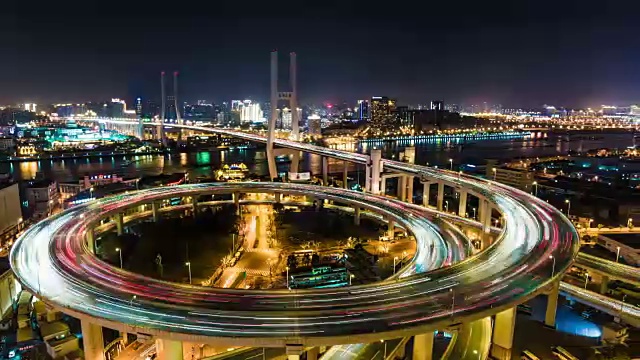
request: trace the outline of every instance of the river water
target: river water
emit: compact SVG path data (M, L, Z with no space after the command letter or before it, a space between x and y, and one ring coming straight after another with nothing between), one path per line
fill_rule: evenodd
M134 177L156 175L163 173L188 172L191 178L200 176L209 177L224 164L245 163L253 174L266 175L268 170L264 148L257 149L237 149L191 153L182 153L171 155L123 156L95 159L78 159L54 161L36 161L16 163L0 163L0 173L9 173L17 180L28 180L41 177L61 182L72 182L85 175L114 174ZM569 151L584 151L595 148L621 148L634 145L634 138L632 134L602 134L593 139L586 137L569 141L565 138L541 133L534 133L531 137L523 139L503 139L468 141L459 140L435 141L416 144L416 163L444 166L449 166L449 159L453 159L456 164L467 163L482 165L488 159L503 159L563 154ZM397 158L400 151L410 144L396 143L367 143L347 146L348 149L367 153L372 148L382 148L385 158ZM315 174L321 172L321 161L320 156L305 154L301 166L301 171L310 171ZM342 172L342 162L329 160L329 172ZM289 167L285 162L279 165L279 171L285 171ZM351 164L349 170L356 171L355 165Z

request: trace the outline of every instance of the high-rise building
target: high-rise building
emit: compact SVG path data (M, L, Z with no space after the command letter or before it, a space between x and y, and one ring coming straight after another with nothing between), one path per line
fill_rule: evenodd
M262 111L259 103L254 103L250 100L244 100L240 109L240 120L241 124L244 124L263 120L264 116L263 111Z
M366 120L370 119L370 105L368 100L358 100L357 105L357 116L360 121Z
M137 116L140 117L142 116L143 112L143 110L142 101L140 97L137 97L135 103L135 111Z
M240 111L240 109L243 105L243 101L241 100L232 100L231 103L231 109L229 110L236 111Z
M432 110L442 111L445 110L444 102L440 100L433 100L435 101L431 101L430 108Z
M397 124L395 112L396 110L396 100L385 97L376 96L371 98L370 107L371 125L372 129L380 132L384 130L392 130L396 128Z
M36 112L37 104L33 103L25 103L24 105L23 103L24 110L31 112Z
M321 118L317 114L313 114L307 118L307 122L308 132L310 136L321 136Z

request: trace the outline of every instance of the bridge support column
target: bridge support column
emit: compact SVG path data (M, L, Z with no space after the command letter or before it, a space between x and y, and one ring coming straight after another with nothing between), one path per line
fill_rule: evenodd
M467 213L467 192L465 191L460 191L459 194L459 204L458 215L461 217L466 217Z
M184 357L183 352L183 344L181 341L162 339L156 339L156 346L157 356L158 360L183 360Z
M599 290L600 294L607 294L608 290L608 286L609 278L610 277L602 275L601 277L600 286Z
M275 203L281 203L281 200L282 194L277 192L275 193L274 194Z
M382 159L382 149L372 149L369 162L366 167L366 176L367 180L366 185L366 189L367 191L376 195L380 194L380 182L381 174L383 170Z
M555 328L556 318L557 305L559 293L559 285L560 285L559 281L554 282L550 291L547 296L547 304L545 316L545 320L544 325L550 328Z
M405 178L406 194L406 198L403 200L409 203L413 203L413 197L414 177L412 176L406 176Z
M382 195L386 195L386 184L387 178L384 176L382 176L380 182L380 194Z
M323 156L322 159L322 172L323 186L328 186L328 158L325 156Z
M240 194L236 192L235 191L232 195L234 203L234 205L236 209L236 213L239 214L240 214L240 207L239 202Z
M434 332L428 332L427 334L414 335L413 352L413 360L431 360L433 355Z
M300 152L298 151L294 151L291 157L290 172L297 173L299 170Z
M429 183L425 182L424 184L423 182L423 194L422 203L424 207L428 207L429 205L430 191L431 183Z
M516 309L514 306L513 308L503 311L495 315L495 318L493 332L493 338L490 353L491 357L500 360L510 360L512 350L516 317Z
M192 196L191 198L192 202L192 213L195 219L196 216L197 218L198 208L198 200L196 196Z
M349 162L345 161L343 163L343 187L344 189L348 189L348 163Z
M120 334L120 335L122 338L123 339L122 342L125 347L128 345L128 333L126 332L121 331Z
M393 221L394 220L389 219L388 221L388 225L387 236L389 239L389 240L393 240L394 239L395 231L395 225Z
M152 216L153 222L158 222L159 218L159 208L158 203L154 202L152 202Z
M94 324L86 320L81 320L81 326L83 342L83 347L86 360L104 360L104 341L103 337L102 328L100 325Z
M124 214L122 213L117 213L114 217L114 219L116 223L116 232L119 236L123 234L124 216Z
M404 201L405 201L406 197L406 177L402 175L398 177L397 178L397 190L396 195L399 200Z
M482 249L486 249L490 244L490 229L491 223L492 207L486 199L480 199L479 210L480 221L482 225L482 233L481 235Z
M359 206L354 208L354 224L356 225L360 225L361 212L361 208Z
M443 210L444 196L444 183L440 182L438 184L437 203L437 209L438 211L442 211Z
M318 347L314 347L308 350L307 349L306 356L307 360L318 360L319 350L319 348Z
M287 359L290 360L299 360L301 359L301 355L304 351L304 347L301 345L287 345L286 347L286 351Z
M86 234L87 247L91 253L95 253L95 234L93 228L88 228Z

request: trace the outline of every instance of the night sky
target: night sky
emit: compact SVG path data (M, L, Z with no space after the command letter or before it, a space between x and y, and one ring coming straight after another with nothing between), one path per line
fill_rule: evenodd
M604 103L640 103L640 5L638 1L543 0L457 1L255 1L176 2L174 7L166 0L136 6L133 1L99 6L90 2L61 6L58 1L44 5L23 1L24 6L4 4L0 17L0 104L29 101L44 102L78 102L123 97L159 98L159 71L180 71L180 100L204 99L216 102L245 98L267 100L269 88L269 52L277 48L281 54L281 74L287 67L287 54L291 51L298 53L300 98L303 103L348 101L378 95L396 96L402 104L416 104L442 98L446 103L500 103L506 106L539 106L545 103L573 107L598 105Z

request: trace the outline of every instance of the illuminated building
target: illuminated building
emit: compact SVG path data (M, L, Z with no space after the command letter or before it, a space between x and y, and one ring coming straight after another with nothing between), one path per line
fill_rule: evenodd
M243 101L241 100L232 100L231 103L231 111L240 111L240 110L243 105Z
M280 124L281 124L280 128L283 129L291 129L292 121L291 110L286 107L281 110L279 110Z
M371 128L380 132L387 130L392 130L397 126L395 114L396 110L396 100L385 97L372 97L370 105L371 123Z
M640 106L636 105L631 105L630 108L630 115L634 115L636 116L640 115Z
M142 100L139 96L136 100L135 105L135 112L138 117L141 117L143 112Z
M358 120L362 121L364 120L368 120L370 117L370 105L368 100L358 100L357 104L357 112Z
M25 103L24 106L24 110L31 112L36 112L36 110L37 104L33 103Z
M430 108L432 110L442 111L445 110L444 102L440 100L433 100L435 101L431 101Z
M321 120L320 116L314 114L310 116L307 119L308 132L310 136L321 136Z
M58 190L57 183L51 180L42 180L38 181L29 181L25 190L29 210L32 212L32 216L37 219L41 219L51 215L54 209L59 205L60 197Z
M244 100L240 108L240 123L243 124L249 123L262 120L264 117L263 111L262 111L259 103L252 103L251 100Z

